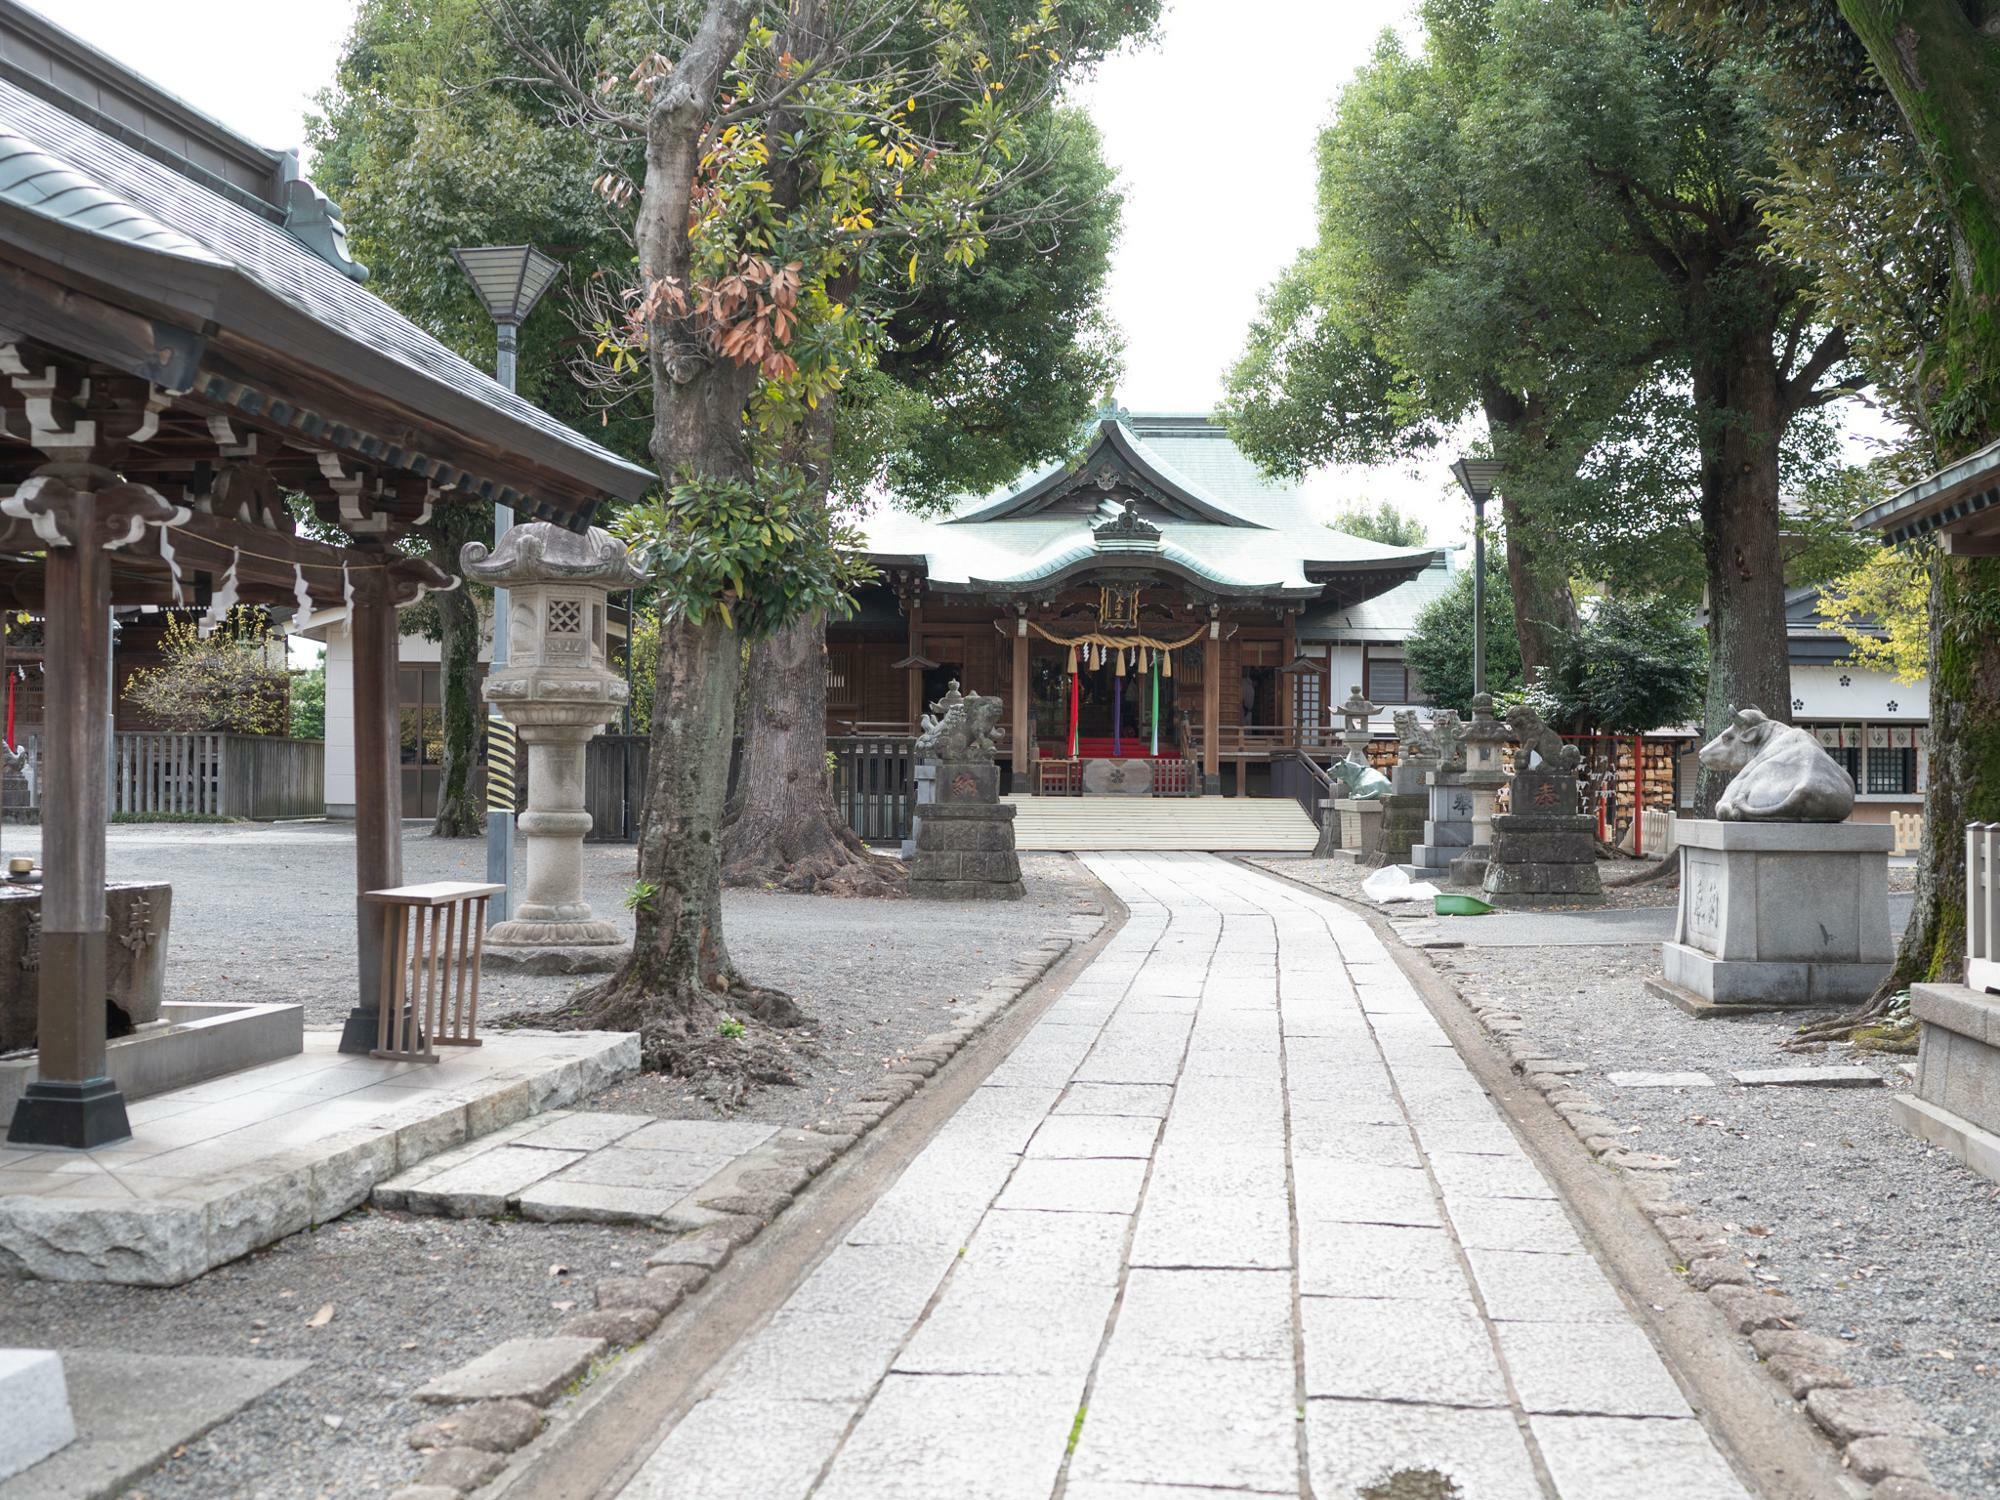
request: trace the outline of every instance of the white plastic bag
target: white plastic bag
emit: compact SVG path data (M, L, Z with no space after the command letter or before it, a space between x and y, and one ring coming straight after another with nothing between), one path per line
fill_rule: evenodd
M1439 888L1427 881L1413 882L1405 870L1396 865L1388 865L1377 870L1365 879L1362 885L1363 894L1380 905L1410 901L1430 902L1439 893Z

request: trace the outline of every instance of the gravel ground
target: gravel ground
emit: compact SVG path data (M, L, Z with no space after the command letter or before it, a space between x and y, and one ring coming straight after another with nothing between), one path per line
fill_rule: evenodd
M311 1497L385 1493L409 1481L421 1461L405 1444L406 1430L431 1416L406 1393L506 1338L549 1333L573 1311L592 1307L591 1283L599 1276L635 1273L660 1239L648 1229L431 1219L363 1209L172 1290L0 1281L0 1346L116 1348L145 1352L313 1359L313 1367L217 1428L130 1493L147 1497ZM952 905L727 892L724 909L733 956L753 980L790 991L816 1020L799 1087L758 1090L737 1116L787 1124L807 1124L874 1079L910 1044L951 1024L954 1003L1011 974L1018 953L1066 930L1072 915L1109 910L1100 885L1070 856L1023 856L1026 900ZM353 1004L352 828L310 823L293 825L162 825L111 829L107 861L111 879L171 878L175 895L166 984L172 998L303 1002L308 1025L335 1025ZM646 1076L598 1095L586 1106L686 1118L714 1115L714 1106L683 1081ZM405 879L483 878L483 844L432 839L413 826L405 830ZM586 846L586 895L599 913L629 923L621 898L634 876L630 846ZM486 1017L545 1008L590 979L495 976L482 982ZM7 828L6 853L31 852L35 830ZM304 1323L326 1302L336 1309L327 1327L309 1331Z
M300 1234L176 1289L0 1282L0 1344L31 1347L84 1347L160 1354L310 1359L310 1367L214 1429L127 1493L127 1500L218 1500L228 1497L340 1497L388 1492L412 1480L423 1459L406 1445L407 1430L439 1413L408 1398L419 1385L509 1337L551 1334L566 1317L592 1306L591 1282L598 1276L638 1273L663 1238L644 1229L423 1218L361 1210L324 1229ZM327 1303L335 1309L330 1323L314 1331L306 1323ZM551 1274L558 1265L576 1268L574 1276Z
M1526 1037L1586 1066L1575 1084L1611 1118L1633 1130L1633 1147L1678 1158L1677 1193L1703 1217L1735 1227L1733 1243L1756 1258L1755 1272L1796 1299L1806 1327L1853 1342L1846 1364L1858 1383L1903 1387L1951 1436L1922 1446L1939 1484L1967 1500L2000 1492L2000 1189L1902 1131L1890 1115L1891 1094L1907 1082L1890 1058L1838 1048L1806 1057L1779 1051L1797 1020L1761 1017L1698 1021L1643 989L1659 973L1657 949L1650 945L1481 949L1469 921L1469 947L1426 955L1470 1000L1501 999L1522 1015ZM1859 1062L1878 1069L1891 1085L1881 1089L1741 1088L1728 1079L1732 1069ZM1639 1089L1614 1087L1605 1075L1613 1071L1700 1071L1716 1081L1713 1088ZM1327 861L1272 861L1267 867L1345 896L1359 883Z

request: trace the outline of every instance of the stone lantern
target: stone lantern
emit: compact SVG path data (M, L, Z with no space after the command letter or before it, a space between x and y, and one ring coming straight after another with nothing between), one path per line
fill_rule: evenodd
M1491 842L1491 822L1499 788L1505 784L1503 749L1512 736L1507 724L1493 715L1491 694L1479 693L1472 700L1473 715L1463 735L1465 768L1458 784L1471 799L1471 845L1449 863L1449 885L1476 888L1483 886Z
M584 804L584 747L621 711L630 689L608 663L607 622L610 591L629 589L642 580L624 545L597 527L581 535L543 521L511 527L491 552L482 542L467 543L460 556L467 578L508 590L510 657L484 680L485 698L516 729L528 755L528 805L517 826L526 839L526 897L514 904L510 920L495 925L486 936L488 956L521 961L523 949L607 948L622 942L617 925L596 919L582 894L582 840L593 824ZM556 965L577 972L579 963Z

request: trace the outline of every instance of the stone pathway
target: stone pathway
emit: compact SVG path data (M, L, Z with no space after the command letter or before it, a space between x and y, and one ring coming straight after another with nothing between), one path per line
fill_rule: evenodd
M1132 909L1128 924L671 1430L625 1492L633 1500L1186 1500L1219 1492L1365 1500L1744 1500L1745 1495L1648 1340L1579 1240L1550 1188L1362 918L1326 900L1207 855L1101 854L1088 862Z

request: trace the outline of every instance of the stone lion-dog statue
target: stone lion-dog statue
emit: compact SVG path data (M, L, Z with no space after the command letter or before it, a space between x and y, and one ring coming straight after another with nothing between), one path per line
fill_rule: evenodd
M1810 731L1771 720L1755 707L1737 711L1731 724L1698 752L1701 767L1731 777L1714 811L1722 821L1841 822L1851 814L1855 801L1854 783L1846 771L1832 759Z

